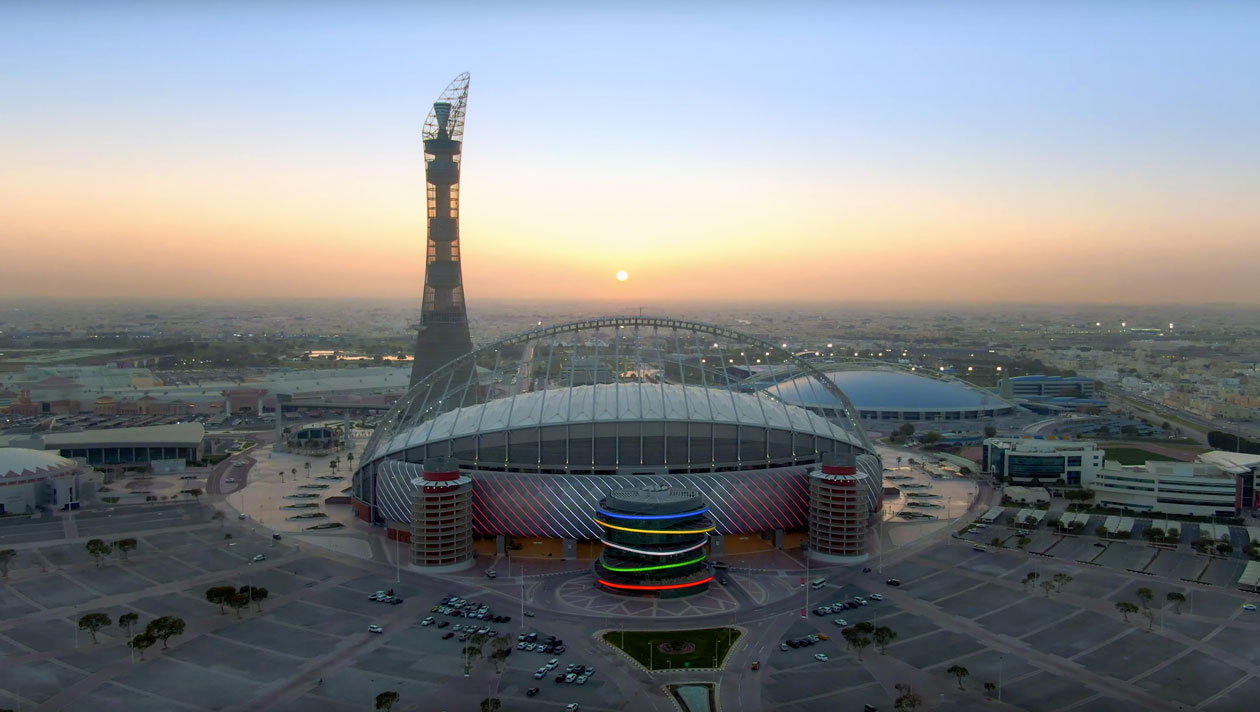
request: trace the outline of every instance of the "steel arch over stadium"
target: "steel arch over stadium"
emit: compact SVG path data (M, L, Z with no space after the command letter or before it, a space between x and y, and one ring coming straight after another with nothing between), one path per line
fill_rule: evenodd
M882 465L843 392L809 363L774 344L717 326L665 318L629 316L594 319L540 329L504 339L450 362L416 384L382 421L363 452L353 486L353 497L360 516L376 520L410 522L410 493L416 486L411 468L397 466L438 455L454 457L474 482L474 529L480 533L593 540L601 533L589 515L609 490L655 484L698 489L713 508L710 515L722 534L803 528L808 512L807 472L828 452L852 452L872 483L865 494L870 508L880 506ZM829 392L841 406L830 420L754 387L752 374L768 369Z

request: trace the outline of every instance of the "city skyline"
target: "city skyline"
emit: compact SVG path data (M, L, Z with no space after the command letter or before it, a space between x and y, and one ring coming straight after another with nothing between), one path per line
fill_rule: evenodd
M188 4L158 9L107 3L55 8L18 4L0 34L20 71L0 79L9 101L0 112L0 277L0 297L421 297L425 257L423 122L435 88L466 69L477 78L467 129L461 219L464 282L471 300L730 301L1260 303L1250 280L1259 266L1260 104L1240 67L1256 65L1260 9L1232 4L1146 8L1030 5L996 12L984 5L788 7L590 13L563 7L533 13L487 4L465 12L382 4L369 14L335 3L298 13L291 7L229 8ZM464 22L450 51L431 52L435 27Z

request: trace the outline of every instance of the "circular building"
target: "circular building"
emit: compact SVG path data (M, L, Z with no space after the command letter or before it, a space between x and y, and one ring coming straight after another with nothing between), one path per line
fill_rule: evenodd
M613 593L659 596L663 598L681 597L705 591L713 578L704 562L707 557L704 549L715 526L706 516L708 509L698 491L678 488L647 487L638 489L621 489L610 492L593 515L595 523L605 530L601 540L605 549L593 568L598 586Z
M860 418L869 421L900 421L904 422L985 420L1014 413L1016 406L989 392L985 392L954 378L901 370L841 370L826 373L826 378L846 395ZM831 389L819 386L817 380L797 378L787 379L766 388L766 392L787 402L826 416L845 407L845 403L836 399Z
M63 509L77 506L82 499L93 495L99 483L95 472L53 452L23 448L0 448L0 515L28 513L39 507Z
M501 551L511 538L562 541L558 557L577 558L576 542L601 540L605 530L589 516L612 491L657 486L696 490L706 503L715 529L714 552L723 553L723 534L761 534L739 540L782 543L784 532L804 532L808 518L809 472L827 453L848 453L868 476L861 497L871 511L882 505L882 464L842 391L807 362L773 344L719 327L663 318L612 316L541 329L499 341L451 362L413 386L380 423L357 463L351 499L359 518L393 527L410 526L412 480L389 462L421 463L434 456L451 457L472 481L472 521L475 535L497 539ZM770 364L829 394L835 406L826 418L754 386L755 365Z

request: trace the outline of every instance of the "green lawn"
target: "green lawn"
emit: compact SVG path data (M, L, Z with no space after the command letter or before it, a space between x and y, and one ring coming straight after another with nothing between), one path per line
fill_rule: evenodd
M1180 461L1175 458L1138 448L1104 446L1105 454L1105 459L1118 461L1123 465L1141 465L1148 461Z
M649 670L720 667L731 647L740 637L741 631L734 628L716 628L712 629L677 631L613 631L603 634L604 639L615 647L620 648ZM676 640L688 642L696 646L693 652L681 654L665 654L657 647L662 643Z

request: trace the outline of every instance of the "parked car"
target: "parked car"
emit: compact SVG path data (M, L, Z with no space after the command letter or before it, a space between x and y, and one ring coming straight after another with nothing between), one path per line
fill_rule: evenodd
M814 654L814 658L820 661L825 662L829 660L829 658L826 654L822 653Z
M372 624L368 626L368 631L372 633L376 633L378 634L383 633L383 629L380 625Z
M442 636L441 636L443 640L451 639L454 635L454 633L449 631Z
M487 570L485 575L489 578L493 579L497 577L497 573L493 570Z
M869 596L870 600L881 601L884 599L883 595L878 593L874 593Z

